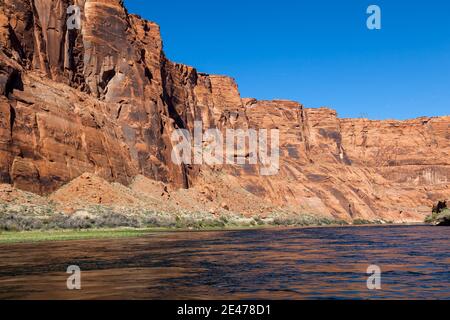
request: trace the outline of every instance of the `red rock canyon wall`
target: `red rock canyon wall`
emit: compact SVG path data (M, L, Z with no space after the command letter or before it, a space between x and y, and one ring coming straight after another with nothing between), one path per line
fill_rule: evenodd
M129 14L120 0L0 0L0 181L28 191L43 194L51 192L86 172L94 173L108 180L127 184L138 174L176 186L185 188L202 183L199 172L218 171L237 177L240 185L249 192L273 203L304 212L318 213L346 219L382 219L396 221L420 221L436 200L450 198L450 117L424 118L407 121L372 121L361 119L339 119L335 111L328 109L308 109L293 101L262 101L241 98L236 83L228 77L203 74L191 67L171 62L165 57L158 25ZM171 133L178 128L193 130L195 121L202 121L205 128L280 129L281 148L280 173L273 176L260 176L258 166L246 165L209 166L189 165L175 165L171 160ZM66 30L67 8L73 4L80 6L82 14L81 30Z

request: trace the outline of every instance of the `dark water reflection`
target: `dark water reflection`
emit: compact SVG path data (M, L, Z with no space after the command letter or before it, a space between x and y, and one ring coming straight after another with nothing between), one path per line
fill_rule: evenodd
M0 299L41 299L347 299L450 299L450 273L449 228L388 226L383 227L324 228L212 232L155 234L136 239L105 240L27 244L0 246ZM70 291L66 289L66 270L69 265L79 265L82 270L82 291ZM382 291L369 291L366 286L368 265L380 265L382 272Z

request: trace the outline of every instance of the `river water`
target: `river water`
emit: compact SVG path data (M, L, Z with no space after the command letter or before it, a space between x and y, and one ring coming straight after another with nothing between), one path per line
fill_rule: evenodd
M450 299L450 228L422 226L388 226L384 227L354 227L252 230L248 231L156 233L140 238L105 240L95 240L5 245L0 245L0 299ZM81 290L67 290L66 281L69 276L66 272L69 265L78 265L81 270ZM381 268L381 290L369 290L367 286L367 269L371 264Z

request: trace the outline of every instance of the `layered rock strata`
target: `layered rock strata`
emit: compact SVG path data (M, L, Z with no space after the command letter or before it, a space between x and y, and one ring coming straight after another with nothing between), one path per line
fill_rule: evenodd
M335 111L326 108L308 109L296 102L280 100L262 101L241 98L236 83L232 78L199 73L195 68L172 62L164 55L159 26L127 12L120 0L0 0L0 183L7 183L23 190L46 195L85 173L93 173L109 181L129 185L138 174L159 181L176 188L189 188L212 183L202 180L205 172L217 172L234 177L240 188L274 205L295 211L321 214L347 220L358 219L396 221L422 221L435 201L450 198L450 117L428 117L405 121L371 121L363 119L340 119ZM262 177L259 165L232 165L218 166L175 164L170 157L174 144L171 138L175 129L186 129L193 133L196 121L201 121L204 128L231 129L278 129L280 133L281 156L279 174ZM81 28L68 30L66 22L72 13L68 9L72 4L80 7ZM249 157L237 149L235 157ZM240 199L224 199L231 203Z

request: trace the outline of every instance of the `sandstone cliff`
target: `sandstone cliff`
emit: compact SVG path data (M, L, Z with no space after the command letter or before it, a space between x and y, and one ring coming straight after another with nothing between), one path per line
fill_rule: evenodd
M171 62L164 54L159 26L128 13L120 0L0 0L0 183L11 184L20 189L40 194L49 194L86 172L95 174L109 181L129 185L138 174L159 181L175 188L214 188L214 182L204 178L213 173L229 178L228 189L241 189L274 206L300 212L318 213L350 221L354 219L401 221L422 221L437 200L450 198L450 117L424 118L407 121L371 121L363 119L339 119L335 111L328 109L306 109L299 103L288 101L261 101L241 98L236 83L228 77L203 74L191 67ZM259 174L257 165L232 165L222 166L176 165L171 160L172 143L170 137L175 129L194 130L194 121L202 121L205 128L279 129L281 141L280 171L278 175L264 177ZM81 8L82 29L66 30L67 8L74 4ZM208 196L209 201L226 202L230 210L241 210L234 192Z

